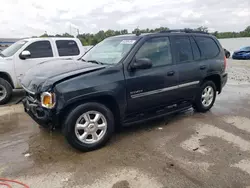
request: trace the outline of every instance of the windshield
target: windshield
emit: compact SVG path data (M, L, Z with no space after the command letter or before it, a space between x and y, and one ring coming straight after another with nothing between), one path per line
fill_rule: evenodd
M246 51L250 51L250 47L244 47L239 50Z
M99 43L95 46L82 57L83 60L86 61L93 61L100 62L104 64L117 64L128 52L132 47L136 41L135 39L130 39L129 37L129 40L119 37L115 38L112 38L106 39Z
M2 56L7 57L9 57L15 54L27 41L23 40L21 41L19 41L13 44L4 50L0 52Z

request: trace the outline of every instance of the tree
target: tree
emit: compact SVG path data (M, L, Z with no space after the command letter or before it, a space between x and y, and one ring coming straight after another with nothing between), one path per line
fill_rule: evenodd
M216 31L212 34L217 37L218 37L218 31Z
M204 26L201 26L196 29L198 31L207 32L208 34L208 28Z
M64 33L63 32L62 37L75 37L73 36L68 33Z
M122 30L121 31L122 36L124 34L128 34L128 30L126 29Z
M45 32L45 33L39 37L48 37L48 35L46 31Z
M94 34L86 33L78 34L77 36L83 45L94 45L100 42L106 38L109 37L117 35L122 35L127 34L129 33L127 29L119 30L112 30L110 29L105 31L101 30ZM227 38L246 37L250 37L250 26L248 26L244 31L236 32L220 32L216 31L212 33L210 33L214 35L218 38ZM150 33L158 32L168 30L170 29L167 27L158 27L160 28L156 28L152 29L148 28L143 29L135 28L132 32L133 34ZM199 27L195 29L187 28L184 29L188 30L193 31L191 30L199 31L208 32L208 28L204 26ZM64 33L62 34L57 34L54 36L59 37L74 37L68 33ZM53 35L48 35L46 31L44 34L39 37L53 37Z
M250 33L250 26L248 26L244 31L248 33Z

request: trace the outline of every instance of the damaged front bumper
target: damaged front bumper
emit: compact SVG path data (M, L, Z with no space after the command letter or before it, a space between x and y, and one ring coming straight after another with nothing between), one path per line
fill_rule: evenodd
M57 119L54 115L53 110L43 108L43 107L39 105L39 102L34 101L29 98L30 97L25 97L22 101L24 107L24 111L38 124L44 127L49 128L53 128L55 127L57 123Z

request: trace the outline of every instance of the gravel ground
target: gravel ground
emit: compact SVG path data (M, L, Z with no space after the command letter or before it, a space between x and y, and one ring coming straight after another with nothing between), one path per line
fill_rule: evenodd
M228 59L229 80L221 95L218 96L215 105L210 112L204 114L194 113L192 109L177 115L127 128L116 134L107 146L99 150L86 153L81 153L71 148L65 141L60 132L50 132L40 128L24 113L21 105L4 106L0 108L0 177L15 179L23 182L34 188L58 188L65 187L78 188L82 187L91 188L99 187L106 188L157 188L210 187L233 188L250 187L250 102L249 98L250 92L250 66L250 61L236 61Z

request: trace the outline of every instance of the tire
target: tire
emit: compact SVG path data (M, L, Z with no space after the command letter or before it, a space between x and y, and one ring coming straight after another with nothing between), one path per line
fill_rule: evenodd
M69 144L76 149L82 151L91 151L99 148L103 146L108 142L112 135L114 131L114 120L113 113L105 106L99 103L92 102L90 103L86 103L78 106L70 112L65 121L64 126L64 134ZM94 123L93 122L98 112L100 117L99 120ZM77 128L76 123L81 124L80 130L76 130ZM106 122L106 127L102 126L102 128L98 129L97 126L105 125ZM88 119L89 123L85 120ZM81 141L79 137L82 137Z
M194 109L198 112L200 112L204 113L211 109L214 104L216 97L216 87L213 81L207 80L201 86L197 94L193 105ZM210 93L212 95L204 97L202 95L204 94L205 90L208 91L207 88L211 88L211 89L213 93L207 92ZM212 99L208 99L211 98L212 96ZM204 103L202 102L203 100L204 102ZM204 104L205 103L207 104Z
M10 99L12 95L12 87L10 83L4 79L0 78L0 105L5 104L8 102L9 102Z
M226 58L229 58L230 57L230 53L228 53L230 52L226 53Z

